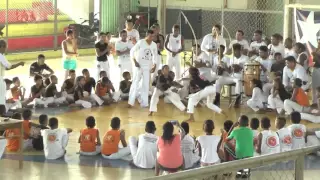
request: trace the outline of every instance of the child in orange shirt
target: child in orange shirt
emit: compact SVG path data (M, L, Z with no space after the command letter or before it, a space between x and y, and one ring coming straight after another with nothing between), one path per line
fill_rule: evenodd
M3 131L0 131L0 160L6 148L7 141L5 137L1 135L5 135ZM2 118L5 114L6 113L6 109L5 105L0 105L0 115Z
M308 107L309 105L309 101L308 96L302 88L301 88L303 84L302 80L298 78L297 77L294 81L294 88L293 93L291 99L291 101L293 101L304 107Z
M101 143L99 135L99 130L94 128L96 124L95 123L95 118L92 116L90 116L86 118L86 124L87 128L81 130L78 142L80 143L80 154L82 155L93 156L99 154L101 151Z
M103 140L102 149L101 153L103 158L110 159L120 159L129 160L129 159L131 155L130 149L127 145L127 143L125 139L125 131L123 130L119 130L120 128L120 120L118 117L114 117L113 119L112 117L111 123L110 125L112 129L110 130L104 135ZM123 148L118 149L119 142L121 141Z
M11 152L17 152L20 148L20 140L19 140L21 133L20 135L20 130L19 128L16 128L12 129L7 129L4 134L7 140L6 151ZM21 114L19 113L15 113L14 115L13 113L12 119L21 120Z

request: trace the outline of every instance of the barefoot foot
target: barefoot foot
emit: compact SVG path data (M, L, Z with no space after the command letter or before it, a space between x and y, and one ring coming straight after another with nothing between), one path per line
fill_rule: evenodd
M153 112L149 112L148 116L152 116L153 114Z

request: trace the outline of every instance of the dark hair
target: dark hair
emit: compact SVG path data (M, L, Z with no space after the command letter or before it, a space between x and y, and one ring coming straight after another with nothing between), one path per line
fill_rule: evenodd
M291 120L291 122L294 124L299 124L301 121L301 116L300 112L294 111L290 114Z
M225 51L225 46L224 45L220 45L219 47L222 53L223 52Z
M166 67L169 68L169 66L167 65L163 65L162 68L163 71Z
M111 81L107 78L109 77L103 77L101 80L102 83L107 83Z
M19 79L19 77L14 77L12 80L13 83L17 82Z
M38 59L43 58L44 58L46 57L42 54L39 54L38 57Z
M100 71L99 76L100 77L104 74L102 73L106 73L106 71ZM83 71L82 73L84 73Z
M48 86L51 82L49 77L47 78L46 78L44 82L45 86Z
M6 106L2 104L0 106L0 116L4 116L6 113ZM21 119L21 118L20 117L20 119Z
M280 34L276 33L272 35L272 37L277 39L278 40L282 40L283 38Z
M302 87L302 80L298 78L295 78L294 80L294 84L298 87Z
M36 74L34 77L34 82L35 82L41 79L42 81L42 77L41 76Z
M124 71L122 75L124 79L126 77L131 74L129 73L131 72L126 71L125 72Z
M283 101L290 98L291 96L286 90L283 84L282 83L281 78L277 77L279 78L275 78L274 81L278 83L279 89L278 88L279 95L281 100Z
M118 117L113 117L111 120L111 121L110 125L112 129L119 129L120 127L120 118Z
M95 125L95 118L92 116L88 116L86 119L86 126L89 128L93 128Z
M181 126L184 130L187 135L189 132L189 124L187 122L183 122L182 121Z
M256 130L259 128L260 124L260 122L258 118L252 118L250 122L250 127L251 129Z
M15 112L12 116L12 120L13 119L21 120L22 118L22 117L21 113L16 112L16 114Z
M132 23L134 22L130 19L128 19L127 18L126 23Z
M48 122L48 116L45 114L41 114L39 117L39 122L42 126L47 120Z
M257 34L262 35L263 32L261 30L257 30L253 33Z
M227 132L229 132L231 128L233 125L233 121L229 120L226 120L224 123L224 130Z
M159 23L154 23L153 26L159 27L160 26Z
M263 91L262 82L260 80L256 79L252 79L252 83L257 87L260 89L262 90L260 91Z
M156 127L154 121L147 121L145 127L145 132L150 133L154 133L156 131Z
M219 29L220 32L221 30L221 25L217 24L213 26L218 29Z
M199 72L198 68L192 67L190 68L189 69L189 74L194 77L195 76L199 76Z
M176 24L172 26L174 27L172 28L176 29L180 29L180 26Z
M7 47L7 42L5 40L1 39L0 40L0 48Z
M84 79L84 76L80 76L76 77L75 83L76 81L76 86L78 86L81 79Z
M155 29L158 28L154 25L153 25L149 28L151 29Z
M100 32L99 35L100 36L106 35L106 33L102 32Z
M69 73L76 73L75 70L69 70Z
M284 117L277 117L277 119L279 123L281 126L282 127L284 127L286 123L286 118Z
M173 124L170 122L166 122L163 126L163 130L162 139L163 139L165 143L167 143L171 144L171 142L174 136L173 134L174 128Z
M269 129L271 127L271 123L269 118L267 117L263 117L261 120L261 127L264 129Z
M5 83L8 84L12 84L12 81L8 79L4 79Z
M121 34L127 33L127 31L125 30L121 30L120 33Z
M29 109L25 109L22 114L23 119L26 120L30 120L32 116L32 111Z
M154 31L150 29L146 31L148 32L146 33L147 35L152 34L154 34Z
M249 119L246 115L242 115L241 114L239 123L241 127L247 127L249 123Z
M291 56L289 56L285 58L286 61L296 63L296 61L295 57Z
M305 45L299 42L298 41L295 45L299 50L300 48L302 52L306 51L306 49Z
M204 127L203 128L206 133L212 133L215 127L214 124L213 120L209 120L211 119L207 120L204 122Z
M48 124L51 129L58 126L58 119L54 117L53 117L49 119L49 123Z
M242 30L238 30L236 31L242 34L242 36L244 36L244 32Z
M279 52L277 52L274 54L274 58L276 56L281 56L283 55Z
M70 29L66 31L66 35L68 36L72 34L73 34L73 30L71 29Z
M88 69L87 70L86 68L82 70L82 74L87 73L85 72L89 72ZM100 71L100 73L101 73L101 72Z
M260 46L259 50L264 52L268 52L268 47L266 46Z
M232 46L234 51L241 51L242 47L241 44L237 43L236 44L232 44L234 45Z

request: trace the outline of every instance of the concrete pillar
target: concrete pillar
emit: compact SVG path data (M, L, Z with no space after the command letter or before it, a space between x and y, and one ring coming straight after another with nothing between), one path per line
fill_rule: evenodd
M160 33L163 34L167 33L165 32L166 28L166 0L158 0L157 9L157 19L160 25L161 29Z

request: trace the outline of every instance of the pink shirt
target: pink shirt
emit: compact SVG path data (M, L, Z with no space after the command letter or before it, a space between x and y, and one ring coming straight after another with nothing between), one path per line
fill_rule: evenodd
M165 143L163 139L160 136L157 143L158 151L159 149L158 158L158 163L162 166L168 168L176 168L180 167L183 163L183 158L181 150L181 136L179 135L175 135L175 136L170 144L169 143Z

